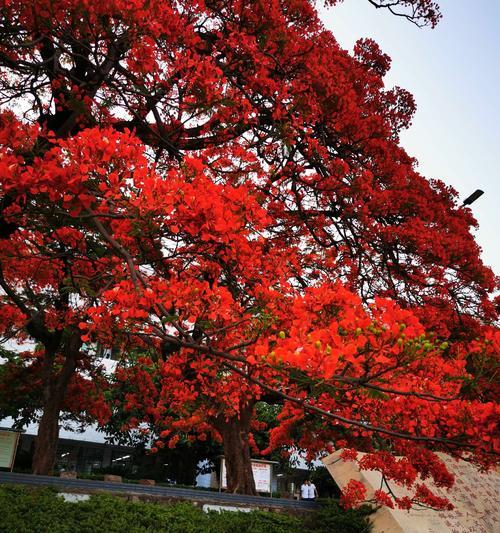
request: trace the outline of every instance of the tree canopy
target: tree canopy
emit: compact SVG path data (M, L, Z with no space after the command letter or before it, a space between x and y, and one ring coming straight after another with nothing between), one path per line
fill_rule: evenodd
M255 492L250 465L254 405L261 399L280 405L279 424L271 430L269 448L296 445L312 453L342 447L369 450L364 466L415 489L413 500L395 502L403 508L415 503L447 507L416 480L417 473L447 487L453 480L433 451L443 450L487 466L495 463L499 451L494 376L500 336L494 325L494 273L482 264L471 230L476 224L469 208L460 205L456 192L442 182L421 177L414 161L399 144L399 132L410 125L416 104L404 88L387 89L383 81L391 61L372 40L359 40L352 54L342 49L318 19L314 4L304 0L240 0L172 3L164 0L88 2L38 0L31 2L1 1L0 44L0 152L2 333L17 340L34 339L39 347L25 356L25 366L40 364L43 411L34 470L41 474L51 469L59 416L76 376L92 376L91 345L111 348L126 361L140 353L139 366L123 364L116 377L136 387L125 399L130 411L139 407L147 421L164 427L159 445L176 446L176 431L193 432L202 440L209 433L224 443L230 491ZM427 0L370 1L420 24L434 25L440 17L436 4ZM98 391L90 393L96 418L104 421L112 408ZM363 491L353 486L344 496L347 505L356 503ZM380 503L392 503L391 494L378 494Z

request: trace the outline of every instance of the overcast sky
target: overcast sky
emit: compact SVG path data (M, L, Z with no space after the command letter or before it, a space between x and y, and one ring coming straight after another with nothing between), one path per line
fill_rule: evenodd
M435 29L420 29L404 19L392 16L385 10L376 10L365 0L345 0L339 7L321 10L323 21L344 48L351 50L356 40L361 37L372 37L392 59L392 67L386 79L388 86L400 85L414 94L418 110L412 125L401 137L404 146L410 154L418 159L420 172L426 176L441 179L455 188L463 200L477 188L484 190L485 194L471 206L480 226L476 237L483 250L483 260L500 275L500 215L500 0L440 0L444 17Z

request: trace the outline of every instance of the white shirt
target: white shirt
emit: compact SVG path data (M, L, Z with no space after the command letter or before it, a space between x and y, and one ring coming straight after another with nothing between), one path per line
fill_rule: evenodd
M305 484L302 484L301 489L301 498L304 499L308 499L309 497L309 486Z
M312 482L311 484L307 486L308 492L308 496L305 497L312 499L311 498L316 498L316 488L314 484Z

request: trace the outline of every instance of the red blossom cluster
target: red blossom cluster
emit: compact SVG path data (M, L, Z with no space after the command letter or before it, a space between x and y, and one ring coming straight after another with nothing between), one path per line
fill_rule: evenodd
M346 508L350 508L355 507L364 502L366 498L367 489L363 483L359 481L352 479L348 483L344 488L342 492L341 499L341 505Z

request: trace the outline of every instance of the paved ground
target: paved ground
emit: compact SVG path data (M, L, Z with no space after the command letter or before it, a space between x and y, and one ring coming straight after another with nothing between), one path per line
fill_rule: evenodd
M19 484L55 487L67 491L74 490L81 493L87 491L92 492L100 490L130 495L141 495L162 498L180 499L229 506L252 506L264 508L276 508L302 511L311 510L317 507L318 503L285 499L240 495L201 490L158 486L149 486L126 483L118 483L80 479L63 479L56 477L4 472L0 472L0 484Z

